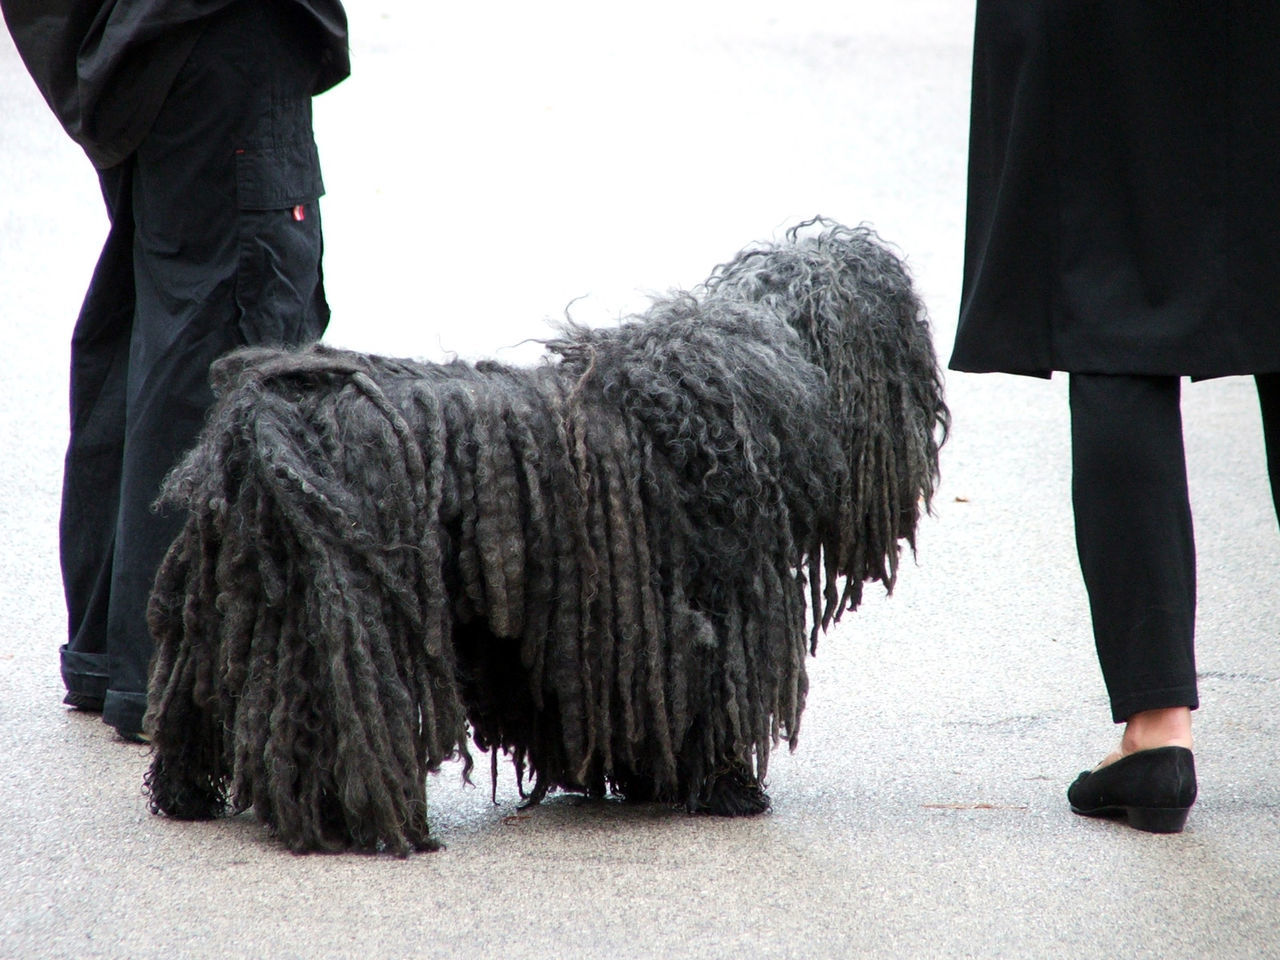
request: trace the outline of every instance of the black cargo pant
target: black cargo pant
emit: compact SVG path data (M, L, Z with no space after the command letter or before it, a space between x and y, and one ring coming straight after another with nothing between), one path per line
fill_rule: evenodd
M1078 552L1091 607L1096 646L1116 723L1140 711L1177 706L1198 707L1194 652L1196 585L1194 538L1186 474L1180 407L1180 378L1170 376L1069 375L1072 422L1073 475L1072 488ZM1277 513L1280 518L1280 373L1256 376L1262 414L1270 483Z
M124 163L99 173L111 226L72 337L70 390L71 431L65 466L60 533L61 561L69 620L69 640L60 653L68 704L103 711L105 721L129 737L140 731L152 645L145 618L147 600L159 562L183 522L174 510L153 510L163 478L196 436L212 398L207 376L211 362L226 351L247 344L304 342L320 337L329 319L321 275L321 230L317 201L323 191L311 123L314 46L286 3L242 0L209 20L144 143Z

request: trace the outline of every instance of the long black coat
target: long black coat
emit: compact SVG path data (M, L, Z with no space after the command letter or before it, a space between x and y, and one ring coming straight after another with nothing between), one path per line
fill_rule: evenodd
M1280 4L1264 0L978 0L974 58L967 232L962 307L951 368L1046 375L1051 371L1209 376L1280 371Z
M0 0L6 24L32 77L63 126L99 169L114 166L132 152L145 136L206 21L233 0ZM342 80L349 72L346 16L340 0L294 0L316 41L317 76L314 94Z

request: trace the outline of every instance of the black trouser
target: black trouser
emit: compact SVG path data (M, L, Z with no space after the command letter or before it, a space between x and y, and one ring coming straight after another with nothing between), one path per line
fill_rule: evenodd
M179 515L152 510L164 476L196 436L212 398L207 378L210 362L232 348L254 343L299 343L319 337L329 320L320 267L322 239L316 201L323 191L311 128L311 97L315 67L306 29L283 4L244 0L212 18L180 73L148 137L124 163L99 173L111 227L73 334L71 356L71 435L65 463L60 546L70 634L60 662L70 704L103 709L104 720L128 735L140 730L152 644L145 622L145 607L159 562L183 522Z
M1070 374L1073 465L1072 487L1078 552L1091 607L1097 651L1116 723L1144 710L1178 706L1198 707L1194 652L1196 585L1193 527L1187 485L1180 410L1179 377ZM1280 517L1280 373L1257 376L1272 493Z

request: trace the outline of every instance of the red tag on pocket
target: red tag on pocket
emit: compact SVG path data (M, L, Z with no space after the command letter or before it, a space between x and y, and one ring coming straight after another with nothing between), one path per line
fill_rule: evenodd
M292 217L297 222L302 222L306 219L305 206L303 205L296 205L292 211Z

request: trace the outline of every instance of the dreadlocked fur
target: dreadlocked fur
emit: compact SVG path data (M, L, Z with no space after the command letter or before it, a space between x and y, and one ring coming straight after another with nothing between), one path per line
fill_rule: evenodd
M948 418L928 328L903 266L870 232L818 220L792 228L784 243L745 250L696 290L655 301L646 312L607 330L565 325L540 366L410 362L316 346L298 351L251 349L231 355L213 369L219 399L198 444L169 479L163 499L187 509L186 525L161 566L148 615L156 641L146 725L155 742L147 785L153 810L189 819L252 809L292 850L427 850L437 846L428 831L425 777L452 756L471 769L470 745L512 757L522 794L535 803L553 789L683 803L689 810L742 815L768 808L761 785L773 745L795 746L807 689L805 662L821 631L858 603L864 580L895 581L901 539L912 545L920 511L932 494Z

